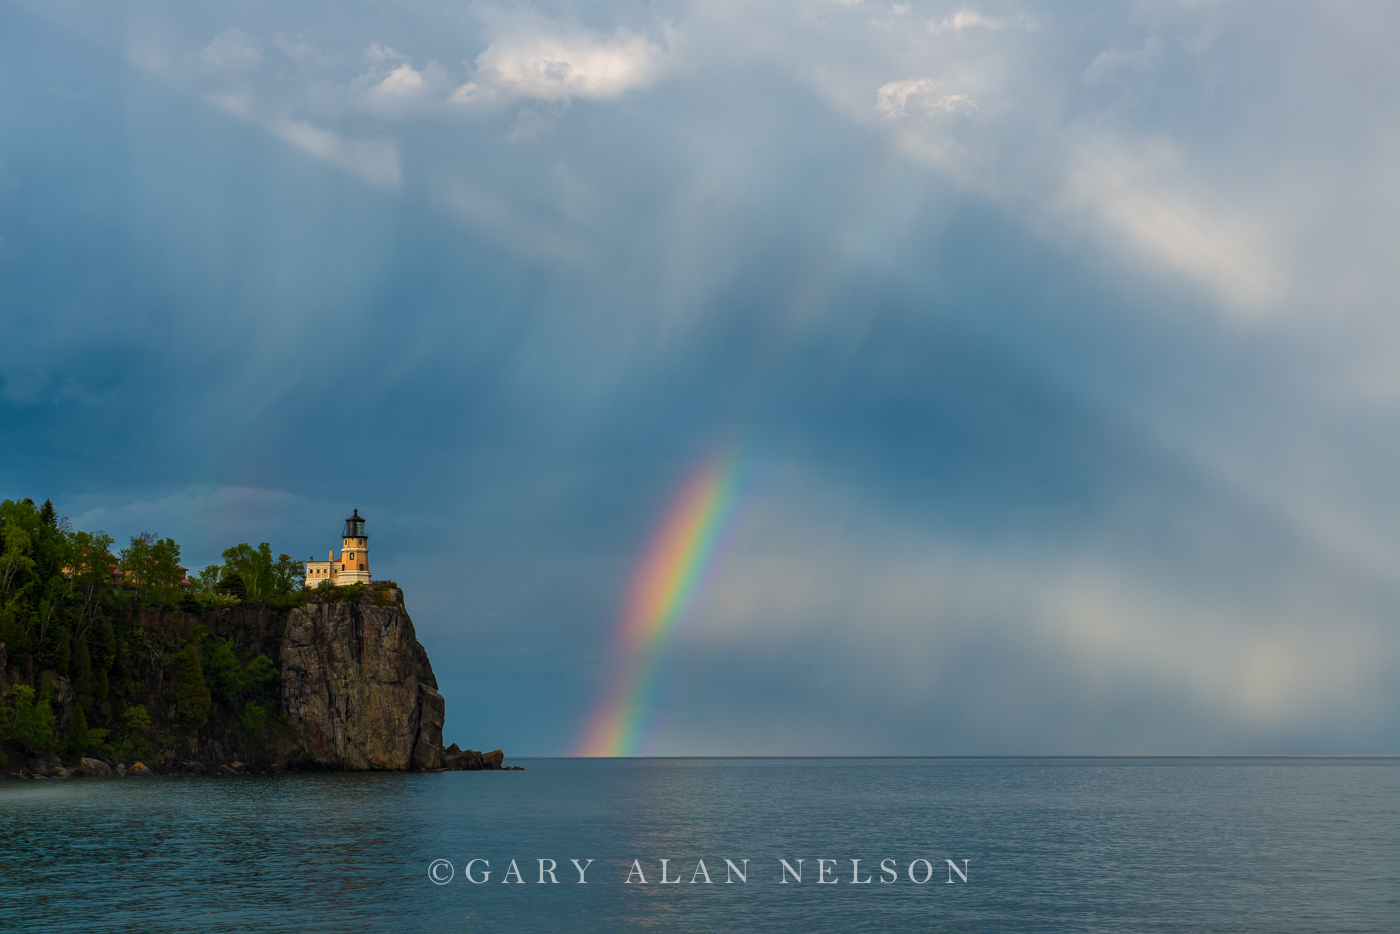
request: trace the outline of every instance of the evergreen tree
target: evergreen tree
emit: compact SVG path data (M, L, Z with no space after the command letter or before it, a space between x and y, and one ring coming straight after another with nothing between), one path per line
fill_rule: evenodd
M86 754L90 742L88 725L82 704L76 704L70 721L67 739L67 752L71 758L79 758Z
M111 668L116 655L116 646L115 631L109 620L104 617L95 628L95 646L94 657L97 669L103 672Z
M56 670L67 674L70 668L72 655L70 634L65 626L59 626L54 630L51 640L52 644L53 663Z
M215 644L204 659L204 678L213 697L219 700L229 702L233 700L239 686L240 667L236 658L232 637L223 642Z
M268 728L272 715L268 705L250 701L245 704L240 720L245 732L260 744L265 743L268 737Z
M26 629L16 618L12 610L0 611L0 642L5 643L9 664L21 666L27 661L32 647L32 642Z
M230 572L225 575L215 587L216 592L232 596L241 601L246 601L248 597L248 591L243 578L239 574Z
M79 636L73 653L72 668L74 688L77 696L85 702L90 702L92 696L93 682L91 661L86 634Z
M26 754L33 751L50 749L54 742L53 726L55 718L49 698L42 697L36 703L34 690L26 685L17 685L9 690L15 701L14 713L7 731L9 739L21 747Z
M126 679L127 675L126 663L122 652L119 649L114 655L110 668L111 674L111 681L117 684L121 684Z
M58 526L58 518L55 508L50 500L46 499L40 510L40 521L45 525L55 530Z
M205 681L200 658L194 644L188 644L184 650L178 669L178 686L175 691L177 715L186 724L197 726L205 722L211 702L211 693Z
M144 705L135 705L124 710L120 715L120 723L123 730L122 743L124 747L128 748L133 732L138 740L150 725L151 721L147 710Z
M243 692L253 694L261 692L263 686L276 675L276 667L266 655L260 654L247 664L242 673L240 680L240 687Z

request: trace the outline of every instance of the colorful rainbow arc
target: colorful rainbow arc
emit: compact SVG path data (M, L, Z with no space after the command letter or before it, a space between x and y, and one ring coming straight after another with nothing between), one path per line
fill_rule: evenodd
M684 619L713 565L733 517L738 484L735 453L710 462L680 491L660 525L635 574L617 631L615 656L623 674L588 720L577 750L583 756L637 755L655 724L667 638ZM760 424L780 414L797 384L795 374L805 356L848 304L837 287L850 280L849 273L873 261L880 267L919 215L925 176L917 164L892 158L887 171L870 179L871 188L850 202L851 211L832 242L846 245L843 251L802 279L779 311L781 336L763 357L748 413L733 430L752 436L758 434ZM744 464L753 463L753 451L745 448Z
M736 503L736 458L731 454L711 461L684 486L656 531L631 583L617 634L617 653L625 674L592 715L577 753L586 756L625 756L639 754L661 683L661 665L664 646L694 602L715 559Z

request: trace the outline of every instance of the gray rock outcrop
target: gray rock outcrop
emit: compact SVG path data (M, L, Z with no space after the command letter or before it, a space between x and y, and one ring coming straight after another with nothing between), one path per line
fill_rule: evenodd
M500 749L485 754L475 750L461 750L455 742L445 750L444 761L444 767L449 770L460 771L503 770L503 753Z
M294 767L339 770L391 770L443 768L442 728L446 709L426 652L417 640L412 621L400 601L383 607L367 596L359 601L304 605L290 613L280 653L282 706L300 747L290 756Z
M93 758L84 757L80 759L80 768L83 775L88 777L111 776L113 773L112 769L103 761Z

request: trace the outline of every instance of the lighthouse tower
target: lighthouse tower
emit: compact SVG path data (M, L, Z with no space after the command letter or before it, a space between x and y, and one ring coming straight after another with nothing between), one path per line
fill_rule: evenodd
M345 520L342 536L342 551L340 561L335 560L333 549L329 553L326 561L309 560L306 564L306 575L305 586L312 590L325 583L337 586L344 586L358 582L371 583L367 552L367 535L365 529L365 520L355 508L353 515Z
M365 521L355 508L353 515L346 519L342 537L343 546L339 572L336 576L336 583L342 586L357 582L369 583L372 579L368 568L367 545L367 536L365 530Z

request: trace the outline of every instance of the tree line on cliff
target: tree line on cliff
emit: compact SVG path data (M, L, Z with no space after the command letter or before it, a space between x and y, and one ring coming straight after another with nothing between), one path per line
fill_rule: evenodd
M200 731L246 746L271 743L282 726L276 715L276 666L266 653L277 646L277 624L291 606L326 596L303 591L304 565L283 553L275 559L269 544L238 544L223 552L223 561L187 578L180 564L180 546L173 540L142 532L113 554L115 542L107 533L76 530L50 504L26 499L0 502L0 768L16 755L23 758L44 752L157 760L177 735ZM261 613L243 613L219 635L203 624L207 612L242 604L265 608Z

